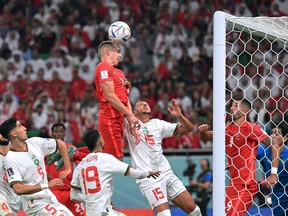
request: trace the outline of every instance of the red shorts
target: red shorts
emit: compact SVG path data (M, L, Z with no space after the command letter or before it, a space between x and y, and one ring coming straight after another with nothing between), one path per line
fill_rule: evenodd
M75 216L84 216L86 215L86 211L83 203L75 202L70 199L70 190L55 190L51 189L51 190L56 197L58 201L67 207L74 215Z
M106 153L111 154L117 158L122 158L124 154L123 152L124 144L123 138L124 126L124 117L121 117L117 118L113 118L115 119L107 118L99 118L98 125L98 129L101 134L104 141L104 153Z
M246 216L246 214L253 201L253 199L255 196L258 190L258 185L255 183L250 184L246 185L242 184L243 185L232 185L231 183L227 186L226 191L225 208L226 216Z

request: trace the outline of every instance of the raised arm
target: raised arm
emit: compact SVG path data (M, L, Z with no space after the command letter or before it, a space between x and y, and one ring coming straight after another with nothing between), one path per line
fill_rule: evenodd
M170 109L169 106L167 109L171 115L175 117L179 120L180 124L178 126L176 130L176 133L183 134L191 132L193 129L193 125L182 113L180 108L177 103L175 99L172 99L171 102L172 105Z
M28 194L32 194L40 191L43 190L50 188L52 188L56 186L63 186L63 182L61 179L57 178L50 180L48 184L43 184L29 185L25 185L20 182L16 182L12 184L12 187L16 194L19 195Z
M71 173L71 164L67 149L66 144L62 141L58 139L57 142L59 151L63 159L64 163L65 170L64 170L59 174L59 178L63 179L67 178L65 177Z
M200 140L204 142L212 141L213 139L213 133L210 129L210 126L206 124L203 124L199 126L199 133L198 135Z
M271 185L275 185L273 184L277 183L277 175L279 162L280 154L283 149L281 143L277 143L276 140L275 140L270 137L268 137L262 141L263 144L271 148L272 160L271 169L271 173L267 180Z

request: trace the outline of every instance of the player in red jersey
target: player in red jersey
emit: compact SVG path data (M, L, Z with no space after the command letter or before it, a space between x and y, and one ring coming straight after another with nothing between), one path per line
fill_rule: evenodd
M83 204L78 202L72 201L70 198L70 192L71 188L70 184L72 179L74 168L75 163L77 163L77 162L74 157L75 154L78 160L79 159L83 158L88 154L82 154L76 151L76 147L75 147L70 144L66 143L70 157L71 158L71 153L75 153L72 156L73 157L73 161L71 165L72 171L66 178L63 182L63 186L56 186L53 188L51 188L51 190L56 197L58 201L64 205L76 216L82 216L86 215L86 212ZM46 168L49 181L50 180L59 177L59 173L65 168L63 167L61 168L57 167L57 162L52 162L56 160L57 159L51 159L49 160L49 157L46 161ZM60 123L56 123L51 127L52 137L56 139L64 140L65 132L65 128L64 124ZM73 152L69 151L70 150L68 149L73 147L75 149ZM57 152L52 155L50 155L51 158L51 156L55 157L57 153Z
M267 133L261 129L261 127L246 120L246 117L251 109L251 103L245 99L234 99L230 108L230 112L232 117L232 121L226 124L226 130L225 145L228 162L228 167L230 174L230 182L226 189L225 211L227 216L245 216L258 190L258 185L256 179L256 168L255 163L258 146L260 142L272 148L272 172L267 181L273 186L277 181L277 167L279 162L278 151L279 147L275 144L271 145L272 142ZM209 130L210 127L206 124L199 126L199 139L205 142L213 140L213 132Z
M97 91L97 96L100 103L100 107L98 129L101 133L105 143L104 152L114 155L118 159L122 160L123 156L123 149L124 143L123 141L124 121L125 116L133 129L133 134L139 143L140 138L136 128L139 127L139 121L133 114L130 102L129 101L128 95L131 85L125 77L124 72L114 67L117 66L121 58L120 50L119 46L110 41L103 41L98 48L98 54L101 61L96 67L94 77L94 81Z

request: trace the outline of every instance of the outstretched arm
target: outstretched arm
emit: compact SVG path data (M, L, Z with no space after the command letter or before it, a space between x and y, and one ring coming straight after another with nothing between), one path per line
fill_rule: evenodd
M148 177L148 178L151 177L156 178L160 175L160 171L141 171L134 169L130 167L129 168L126 174L125 172L125 175L127 175L127 174L136 179L140 179Z
M54 178L47 184L43 184L29 185L25 185L21 183L23 182L17 182L13 184L12 183L12 187L16 194L19 195L32 194L40 191L43 190L50 188L52 188L56 186L63 186L63 182L62 180L58 178Z
M262 143L271 148L272 160L271 171L270 175L267 179L268 182L272 185L274 185L276 182L277 184L277 176L279 160L281 151L283 151L283 147L282 143L278 143L276 139L272 139L271 137L268 137L262 141Z
M204 142L211 141L213 140L213 132L210 130L210 126L206 124L202 124L204 125L200 125L199 128L199 133L198 135L200 140Z
M180 122L176 130L176 133L183 134L191 132L193 129L193 125L182 113L180 108L177 103L175 99L172 99L171 101L172 105L170 109L169 106L167 109L171 115L177 118Z

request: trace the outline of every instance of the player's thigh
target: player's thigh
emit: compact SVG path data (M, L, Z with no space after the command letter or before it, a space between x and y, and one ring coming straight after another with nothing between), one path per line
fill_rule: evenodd
M187 213L189 213L194 210L194 209L196 206L194 199L192 197L185 187L180 179L172 172L170 172L167 176L167 189L168 199L174 203L175 205L179 207Z
M123 126L124 119L120 118L112 119L106 118L108 119L103 119L99 121L98 128L100 132L105 143L104 150L105 153L108 153L113 155L117 158L122 158L123 156L123 149L124 145L123 138L124 124Z
M175 197L172 201L173 203L184 211L188 214L194 210L196 206L195 202L190 193L185 189L185 190Z
M84 204L79 202L75 202L70 200L71 201L66 203L68 204L64 205L72 212L74 216L82 216L86 214L86 212Z
M0 199L0 215L7 216L13 216L13 212L12 210L6 201L2 199Z
M39 201L34 201L26 211L25 211L28 216L69 216L73 216L72 212L66 207L62 204L57 202L58 203L50 203Z
M226 189L225 210L227 216L235 216L233 215L242 216L246 216L246 213L252 203L258 188L256 184L246 185L235 185L229 184Z
M153 211L156 207L166 203L168 206L168 200L166 184L166 180L164 177L163 179L154 181L149 179L149 180L144 181L139 184L139 188L142 194L147 200L152 210L153 208ZM158 209L157 207L156 211Z

